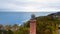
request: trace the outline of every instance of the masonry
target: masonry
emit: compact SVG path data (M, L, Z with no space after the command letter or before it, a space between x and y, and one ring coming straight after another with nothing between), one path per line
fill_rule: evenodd
M36 34L36 22L35 15L33 14L31 15L30 24L30 34Z

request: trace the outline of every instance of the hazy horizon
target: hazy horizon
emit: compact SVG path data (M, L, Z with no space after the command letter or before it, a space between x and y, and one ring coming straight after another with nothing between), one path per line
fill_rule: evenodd
M20 25L24 23L22 22L25 22L29 20L31 16L32 13L33 13L37 16L35 17L41 16L45 16L49 14L54 13L52 12L0 12L0 24L5 25L10 24L8 25L19 24Z

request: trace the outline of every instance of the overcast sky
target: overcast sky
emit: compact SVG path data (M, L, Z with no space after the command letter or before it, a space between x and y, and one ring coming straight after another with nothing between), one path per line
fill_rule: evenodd
M60 0L0 0L0 10L13 10L17 11L15 10L20 11L38 11L43 10L41 11L50 10L58 10L59 12L60 8Z

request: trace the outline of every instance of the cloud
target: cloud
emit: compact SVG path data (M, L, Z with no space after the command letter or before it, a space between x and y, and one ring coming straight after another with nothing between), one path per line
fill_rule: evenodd
M60 11L60 0L0 0L0 10L8 10L21 11Z

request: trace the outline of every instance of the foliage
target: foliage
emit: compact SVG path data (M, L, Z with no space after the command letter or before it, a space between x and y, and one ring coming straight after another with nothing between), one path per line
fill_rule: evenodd
M60 21L57 19L56 18L53 18L49 16L40 16L40 17L36 17L35 19L36 19L36 25L37 27L36 27L36 34L58 34L58 24L59 24L58 22ZM28 20L27 22L23 23L21 26L18 26L17 24L14 24L12 27L10 25L7 25L5 27L6 30L4 31L6 34L29 34L30 32L29 31L30 31L30 24ZM0 33L3 32L0 30L1 32ZM16 29L18 29L16 30ZM8 30L8 31L7 31Z

